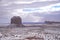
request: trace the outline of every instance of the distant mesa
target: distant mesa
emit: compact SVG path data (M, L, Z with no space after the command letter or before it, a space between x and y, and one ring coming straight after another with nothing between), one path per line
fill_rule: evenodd
M46 24L60 24L60 22L52 21L45 21Z

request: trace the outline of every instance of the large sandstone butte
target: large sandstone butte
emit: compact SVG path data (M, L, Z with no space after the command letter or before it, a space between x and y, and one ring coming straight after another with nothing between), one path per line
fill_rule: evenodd
M11 19L11 24L15 24L17 26L21 26L22 24L22 20L20 16L13 16Z

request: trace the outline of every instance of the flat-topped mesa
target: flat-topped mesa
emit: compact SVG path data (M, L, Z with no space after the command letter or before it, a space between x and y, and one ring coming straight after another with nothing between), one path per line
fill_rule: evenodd
M60 24L60 22L52 21L45 21L45 23L50 24Z
M20 16L14 16L11 18L11 22L9 23L14 24L17 26L22 26L22 20Z

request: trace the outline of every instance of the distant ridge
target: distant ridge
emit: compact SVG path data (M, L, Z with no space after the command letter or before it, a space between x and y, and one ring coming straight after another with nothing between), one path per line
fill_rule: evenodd
M23 22L23 24L46 24L43 22Z
M24 22L21 24L45 24L45 22ZM11 24L9 23L0 23L1 24Z
M60 22L52 21L45 21L45 23L50 24L60 24Z

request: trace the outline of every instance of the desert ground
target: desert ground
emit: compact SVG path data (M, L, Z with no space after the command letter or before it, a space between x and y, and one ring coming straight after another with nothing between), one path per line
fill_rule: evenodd
M25 27L16 27L13 25L12 27L8 27L5 25L1 25L0 28L0 40L60 40L60 24L25 24L24 23ZM10 24L9 26L11 26Z

